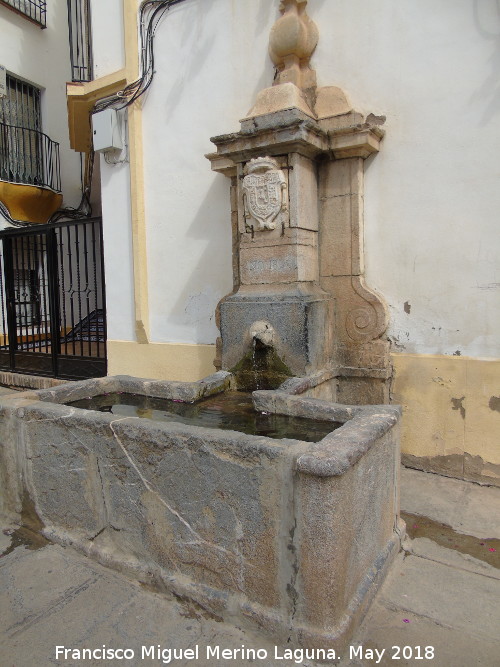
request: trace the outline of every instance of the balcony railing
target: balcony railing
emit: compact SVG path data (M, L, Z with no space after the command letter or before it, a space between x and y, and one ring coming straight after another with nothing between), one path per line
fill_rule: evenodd
M67 0L68 15L69 40L72 74L72 82L87 82L93 80L92 61L91 38L90 4L89 0Z
M18 184L25 184L48 188L56 192L61 192L59 146L57 142L52 141L47 135L38 131L6 124L0 122L0 180Z
M0 4L5 6L22 15L25 16L33 22L44 28L46 27L46 2L43 0L0 0Z

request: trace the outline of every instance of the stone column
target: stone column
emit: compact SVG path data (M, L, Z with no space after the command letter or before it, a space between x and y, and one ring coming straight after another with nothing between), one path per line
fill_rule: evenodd
M328 135L331 149L327 159L321 163L319 192L320 222L320 284L324 290L335 296L337 305L334 340L334 358L339 368L337 401L347 403L383 403L389 401L389 380L391 373L388 341L381 338L388 325L387 311L382 298L364 284L363 212L364 196L364 160L378 151L383 133L379 125L385 120L372 116L367 119L355 112L351 111L344 114L319 118L318 122Z
M308 129L304 126L304 114L294 111L268 115L262 130L244 119L241 133L215 138L219 153L213 157L213 167L236 177L236 193L238 224L236 245L239 282L237 290L220 302L219 315L222 343L221 365L229 370L252 348L252 324L258 321L268 322L275 333L273 344L278 355L294 375L306 375L328 366L331 360L331 326L332 298L320 286L318 243L319 224L317 172L315 158L324 147L325 137L314 124ZM233 166L229 172L227 158L231 159Z

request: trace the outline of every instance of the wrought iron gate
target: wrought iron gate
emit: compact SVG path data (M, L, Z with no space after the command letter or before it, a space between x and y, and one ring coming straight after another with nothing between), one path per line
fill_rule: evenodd
M75 221L4 231L0 232L0 370L70 379L79 379L106 375L106 328L101 219Z

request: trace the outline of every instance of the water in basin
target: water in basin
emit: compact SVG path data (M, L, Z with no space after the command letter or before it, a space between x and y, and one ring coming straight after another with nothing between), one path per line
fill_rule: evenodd
M208 428L240 431L246 434L264 436L278 439L283 438L291 438L315 443L343 424L337 422L325 421L258 412L254 409L250 393L238 392L228 392L194 403L184 403L130 393L117 393L92 397L68 403L74 407L96 410L120 416L138 417L169 422L173 421Z

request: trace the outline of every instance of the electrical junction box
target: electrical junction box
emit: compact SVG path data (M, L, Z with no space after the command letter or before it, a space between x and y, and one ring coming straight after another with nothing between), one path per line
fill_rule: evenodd
M5 67L0 65L0 98L5 97L7 93L6 78L6 69Z
M123 148L122 131L122 118L116 109L108 108L92 116L93 139L94 150L103 152L113 150L120 150Z

